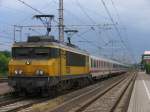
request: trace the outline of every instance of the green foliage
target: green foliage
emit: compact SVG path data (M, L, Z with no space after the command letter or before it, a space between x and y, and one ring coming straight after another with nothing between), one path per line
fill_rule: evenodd
M150 64L145 64L146 73L149 74L150 74Z
M10 58L11 57L10 52L6 51L0 51L0 74L3 75L7 73L8 69L8 65Z

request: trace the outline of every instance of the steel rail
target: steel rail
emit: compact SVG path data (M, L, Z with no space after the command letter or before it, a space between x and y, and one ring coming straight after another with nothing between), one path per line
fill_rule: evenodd
M68 101L63 103L64 104L59 105L50 111L51 112L57 112L61 110L62 110L65 112L71 110L71 112L76 112L80 111L89 105L97 99L102 96L114 87L126 79L127 79L128 75L126 75L120 79L118 79L120 80L112 84L101 92L99 90L101 89L98 87L91 90L86 93L84 93ZM78 107L79 107L81 108L76 108L72 109L71 104L77 104L77 102L81 103L78 101L81 99L85 100L84 103L85 104L80 105L79 103ZM89 97L91 94L92 99L89 99ZM95 96L94 97L93 99L93 92ZM64 110L62 109L66 108L68 109Z

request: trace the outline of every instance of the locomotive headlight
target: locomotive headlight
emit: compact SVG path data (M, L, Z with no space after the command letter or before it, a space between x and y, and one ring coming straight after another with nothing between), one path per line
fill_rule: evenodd
M44 73L45 72L41 70L37 70L36 73L36 75L43 75Z
M20 70L17 72L21 75L23 72L24 71Z
M41 75L43 75L44 73L41 69L39 73Z
M15 70L15 75L17 75L18 74L18 70Z
M24 72L22 70L15 70L15 75L20 75Z

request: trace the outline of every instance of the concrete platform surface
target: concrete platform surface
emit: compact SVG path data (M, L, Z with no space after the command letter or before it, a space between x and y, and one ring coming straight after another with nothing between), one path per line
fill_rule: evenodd
M139 72L136 80L135 83L131 98L128 110L128 112L150 112L150 75L148 75L143 72Z

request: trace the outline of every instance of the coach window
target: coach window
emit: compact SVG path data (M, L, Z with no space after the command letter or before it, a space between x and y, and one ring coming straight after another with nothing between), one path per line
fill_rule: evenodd
M105 64L106 68L108 67L108 63L106 61L106 66Z
M102 61L100 61L100 66L102 69Z
M103 60L103 69L105 66L105 62Z
M93 59L94 65L94 69L96 66L95 59L94 61Z
M106 66L108 69L108 62L106 62Z
M105 68L107 68L107 62L105 62Z
M111 68L113 68L113 64L111 62Z
M102 69L104 66L104 64L102 60Z
M105 65L104 61L103 60L103 69Z
M109 69L109 63L108 61L107 66Z
M91 58L91 69L93 67L93 63Z
M92 68L94 68L94 60L92 58Z

